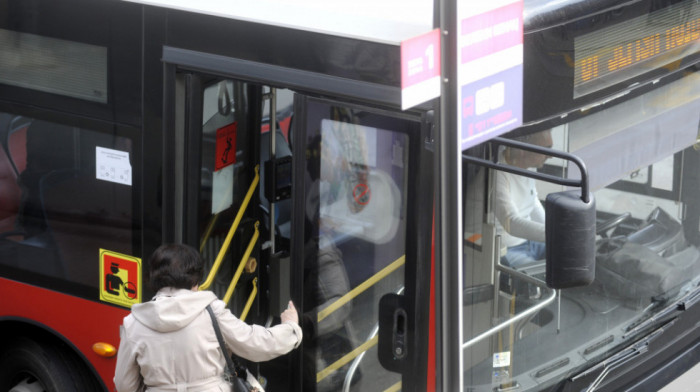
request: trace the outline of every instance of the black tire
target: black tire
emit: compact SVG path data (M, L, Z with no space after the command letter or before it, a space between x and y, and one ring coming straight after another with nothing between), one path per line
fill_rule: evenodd
M39 343L28 338L19 338L5 347L0 354L0 391L10 391L19 384L29 384L34 386L31 390L46 392L78 392L94 390L92 385L87 385L86 371L83 367L76 364L70 353L64 352L54 344L48 343Z

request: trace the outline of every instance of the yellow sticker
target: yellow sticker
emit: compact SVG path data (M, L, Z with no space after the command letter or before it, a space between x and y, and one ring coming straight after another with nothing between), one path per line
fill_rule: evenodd
M100 279L100 298L101 300L129 308L134 304L141 302L142 285L141 274L141 259L134 257L103 249L100 249L99 265Z

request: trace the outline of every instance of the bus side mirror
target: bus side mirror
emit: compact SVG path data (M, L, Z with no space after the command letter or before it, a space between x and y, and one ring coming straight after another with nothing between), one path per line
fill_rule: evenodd
M545 203L546 215L545 219L546 251L546 283L549 288L559 289L586 286L592 283L595 277L595 260L596 214L595 201L592 194L588 192L588 201L582 200L580 191L565 191L547 195Z

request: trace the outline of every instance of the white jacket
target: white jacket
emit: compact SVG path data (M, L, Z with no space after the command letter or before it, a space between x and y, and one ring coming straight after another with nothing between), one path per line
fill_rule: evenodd
M214 331L211 319L205 308L210 304L217 318L225 342L236 355L255 362L266 361L287 353L301 344L302 331L298 324L289 322L268 328L256 325L249 325L235 317L211 291L195 291L180 289L164 288L149 302L132 306L131 314L125 318L120 331L121 340L118 354L114 381L118 392L136 391L143 382L149 391L186 391L190 392L231 391L230 387L222 378L226 364Z

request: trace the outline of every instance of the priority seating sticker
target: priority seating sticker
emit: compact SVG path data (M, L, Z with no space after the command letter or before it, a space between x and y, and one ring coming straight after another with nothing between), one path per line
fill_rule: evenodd
M99 265L100 279L100 300L129 308L134 304L141 302L142 285L141 276L141 259L131 256L122 254L104 249L100 249Z

